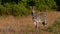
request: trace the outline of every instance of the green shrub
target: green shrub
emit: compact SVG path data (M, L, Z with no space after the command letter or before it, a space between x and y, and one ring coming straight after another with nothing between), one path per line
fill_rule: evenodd
M57 6L56 7L56 2L53 0L37 0L39 1L35 0L19 0L19 3L18 1L16 5L16 2L13 2L14 1L16 0L13 0L12 2L7 0L3 1L5 2L0 1L1 2L0 5L0 15L9 15L18 16L27 15L31 14L30 10L27 8L30 6L35 6L37 8L35 9L42 10L46 10L47 8L47 10L56 8ZM3 3L3 4L2 5L2 3Z
M53 25L47 28L47 31L51 32L55 32L53 31L57 32L57 31L55 31L58 27L58 31L59 31L60 27L60 21L55 21Z
M60 21L55 21L55 24L54 22L53 27L60 27Z
M13 5L12 4L12 9L11 14L15 16L17 16L28 15L30 14L30 12L23 4L15 5L17 4Z
M29 9L26 8L23 3L19 4L13 4L5 3L3 7L3 5L0 5L0 15L8 15L19 16L25 15L29 15L30 13Z
M10 5L7 3L5 4L3 5L5 6L1 5L0 4L1 8L0 6L0 12L1 14L0 15L9 15L10 14L9 11L11 11Z
M54 0L37 0L39 1L35 0L36 4L36 8L39 10L44 10L45 9L49 10L53 8L56 8L56 4Z

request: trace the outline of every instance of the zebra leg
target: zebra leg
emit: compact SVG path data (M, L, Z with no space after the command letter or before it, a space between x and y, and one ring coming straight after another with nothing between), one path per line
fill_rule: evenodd
M38 26L37 22L34 22L35 28L38 28Z

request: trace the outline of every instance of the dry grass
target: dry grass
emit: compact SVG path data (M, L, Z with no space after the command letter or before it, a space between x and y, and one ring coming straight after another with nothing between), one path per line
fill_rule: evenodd
M40 24L38 30L35 30L35 28L31 18L31 16L23 17L17 17L9 16L7 17L0 17L0 34L53 34L53 33L42 30L43 29L44 29ZM47 27L53 24L54 20L59 17L60 17L60 13L56 12L46 12L47 18Z

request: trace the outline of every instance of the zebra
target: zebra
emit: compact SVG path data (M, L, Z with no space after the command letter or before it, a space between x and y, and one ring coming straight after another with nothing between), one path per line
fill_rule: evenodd
M32 7L31 11L32 17L33 22L35 26L35 28L38 28L38 24L41 23L42 23L44 27L46 24L45 25L46 21L46 15L43 13L37 14L33 7Z

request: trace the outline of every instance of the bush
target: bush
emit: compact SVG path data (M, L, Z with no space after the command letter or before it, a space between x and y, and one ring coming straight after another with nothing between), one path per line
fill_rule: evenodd
M56 8L56 4L54 0L37 0L39 1L35 0L36 4L36 8L39 10L44 10L45 9L49 10L53 8Z
M30 14L30 11L22 4L15 5L17 4L13 5L12 4L12 9L11 14L15 16L17 16L28 15Z
M6 4L3 5L5 6L1 5L0 6L1 6L0 9L0 15L9 15L10 14L9 11L11 11L10 5L8 3Z
M59 32L60 30L59 31L60 27L60 21L55 21L53 25L47 28L47 31L51 32L55 32L53 31L58 32L54 30L58 29Z
M19 16L25 15L29 15L30 13L29 9L26 8L23 3L19 4L14 4L16 3L12 4L6 3L4 5L0 5L0 15L8 15Z
M32 13L29 10L27 7L29 7L29 6L35 6L37 10L38 9L38 10L46 10L46 9L49 10L49 9L53 9L57 7L56 4L54 0L38 0L38 1L37 0L19 0L19 2L17 2L17 5L16 3L15 0L11 0L11 1L8 0L6 0L4 2L0 1L1 3L0 3L0 15L13 15L13 16L22 16L22 15L28 15ZM18 1L18 0L17 0ZM12 1L12 2L11 2ZM3 4L2 4L3 3Z

